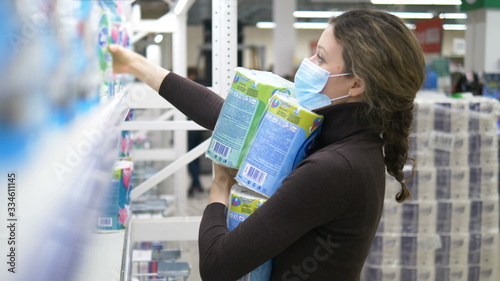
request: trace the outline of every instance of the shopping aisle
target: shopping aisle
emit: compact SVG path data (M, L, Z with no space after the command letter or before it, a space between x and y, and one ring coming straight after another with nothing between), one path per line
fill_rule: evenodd
M186 209L188 216L201 216L208 202L209 196L209 187L211 183L212 179L212 174L202 174L200 178L204 191L203 193L196 193L194 197L188 199ZM180 244L183 250L181 261L185 261L190 263L191 267L191 273L189 281L201 281L199 270L199 260L198 241L185 241Z

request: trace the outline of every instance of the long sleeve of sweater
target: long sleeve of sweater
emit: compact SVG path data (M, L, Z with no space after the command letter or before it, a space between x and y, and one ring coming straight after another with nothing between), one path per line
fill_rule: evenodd
M206 87L199 84L186 78L184 78L172 72L170 72L164 79L159 90L159 94L187 116L198 124L209 130L213 130L223 105L224 99Z

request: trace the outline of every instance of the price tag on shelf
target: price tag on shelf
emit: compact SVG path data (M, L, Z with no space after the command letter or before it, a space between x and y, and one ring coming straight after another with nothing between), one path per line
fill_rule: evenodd
M433 149L446 151L451 152L453 151L455 138L454 134L436 131L431 131L430 136L429 147Z
M132 253L132 261L135 262L140 262L151 261L152 259L152 250L133 250Z

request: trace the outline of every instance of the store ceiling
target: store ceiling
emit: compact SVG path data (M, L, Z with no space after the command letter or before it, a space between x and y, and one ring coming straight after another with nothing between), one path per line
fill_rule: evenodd
M460 12L459 6L447 5L374 5L368 0L297 0L297 10L304 11L343 11L354 8L364 7L375 8L393 12L430 12L436 15L440 13L453 13ZM272 0L238 0L238 19L246 26L255 26L256 23L262 21L272 21ZM143 18L156 19L170 10L167 2L175 2L175 0L137 0L136 2L140 4ZM211 14L212 0L196 0L189 11L188 20L188 25L198 25L202 24L203 20L211 18ZM444 20L444 23L452 23L465 24L465 20ZM315 22L320 21L325 22L327 19L300 19L300 21L308 21ZM419 20L411 19L406 19L409 24ZM292 0L279 0L282 1L294 1Z

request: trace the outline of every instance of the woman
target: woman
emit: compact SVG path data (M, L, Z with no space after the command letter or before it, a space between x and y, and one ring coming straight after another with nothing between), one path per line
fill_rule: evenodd
M419 44L414 35L399 18L385 12L370 10L353 10L331 19L329 26L320 37L316 54L301 65L295 80L308 83L310 77L325 85L320 93L327 96L328 103L307 100L310 106L322 106L315 111L324 116L323 128L313 153L301 162L272 197L250 217L229 233L226 227L226 207L230 188L234 181L234 171L215 165L215 177L211 187L209 204L204 211L199 234L200 270L203 280L236 280L268 260L274 258L272 280L359 280L364 261L367 256L379 222L383 206L386 170L401 183L402 189L396 196L396 201L401 202L410 197L402 169L407 160L409 130L412 123L413 100L424 79L424 58ZM115 72L130 72L147 83L175 106L199 124L209 129L213 129L224 100L206 89L163 69L154 66L145 59L131 52L113 46L111 50L114 56ZM301 89L308 89L308 85L301 85Z

